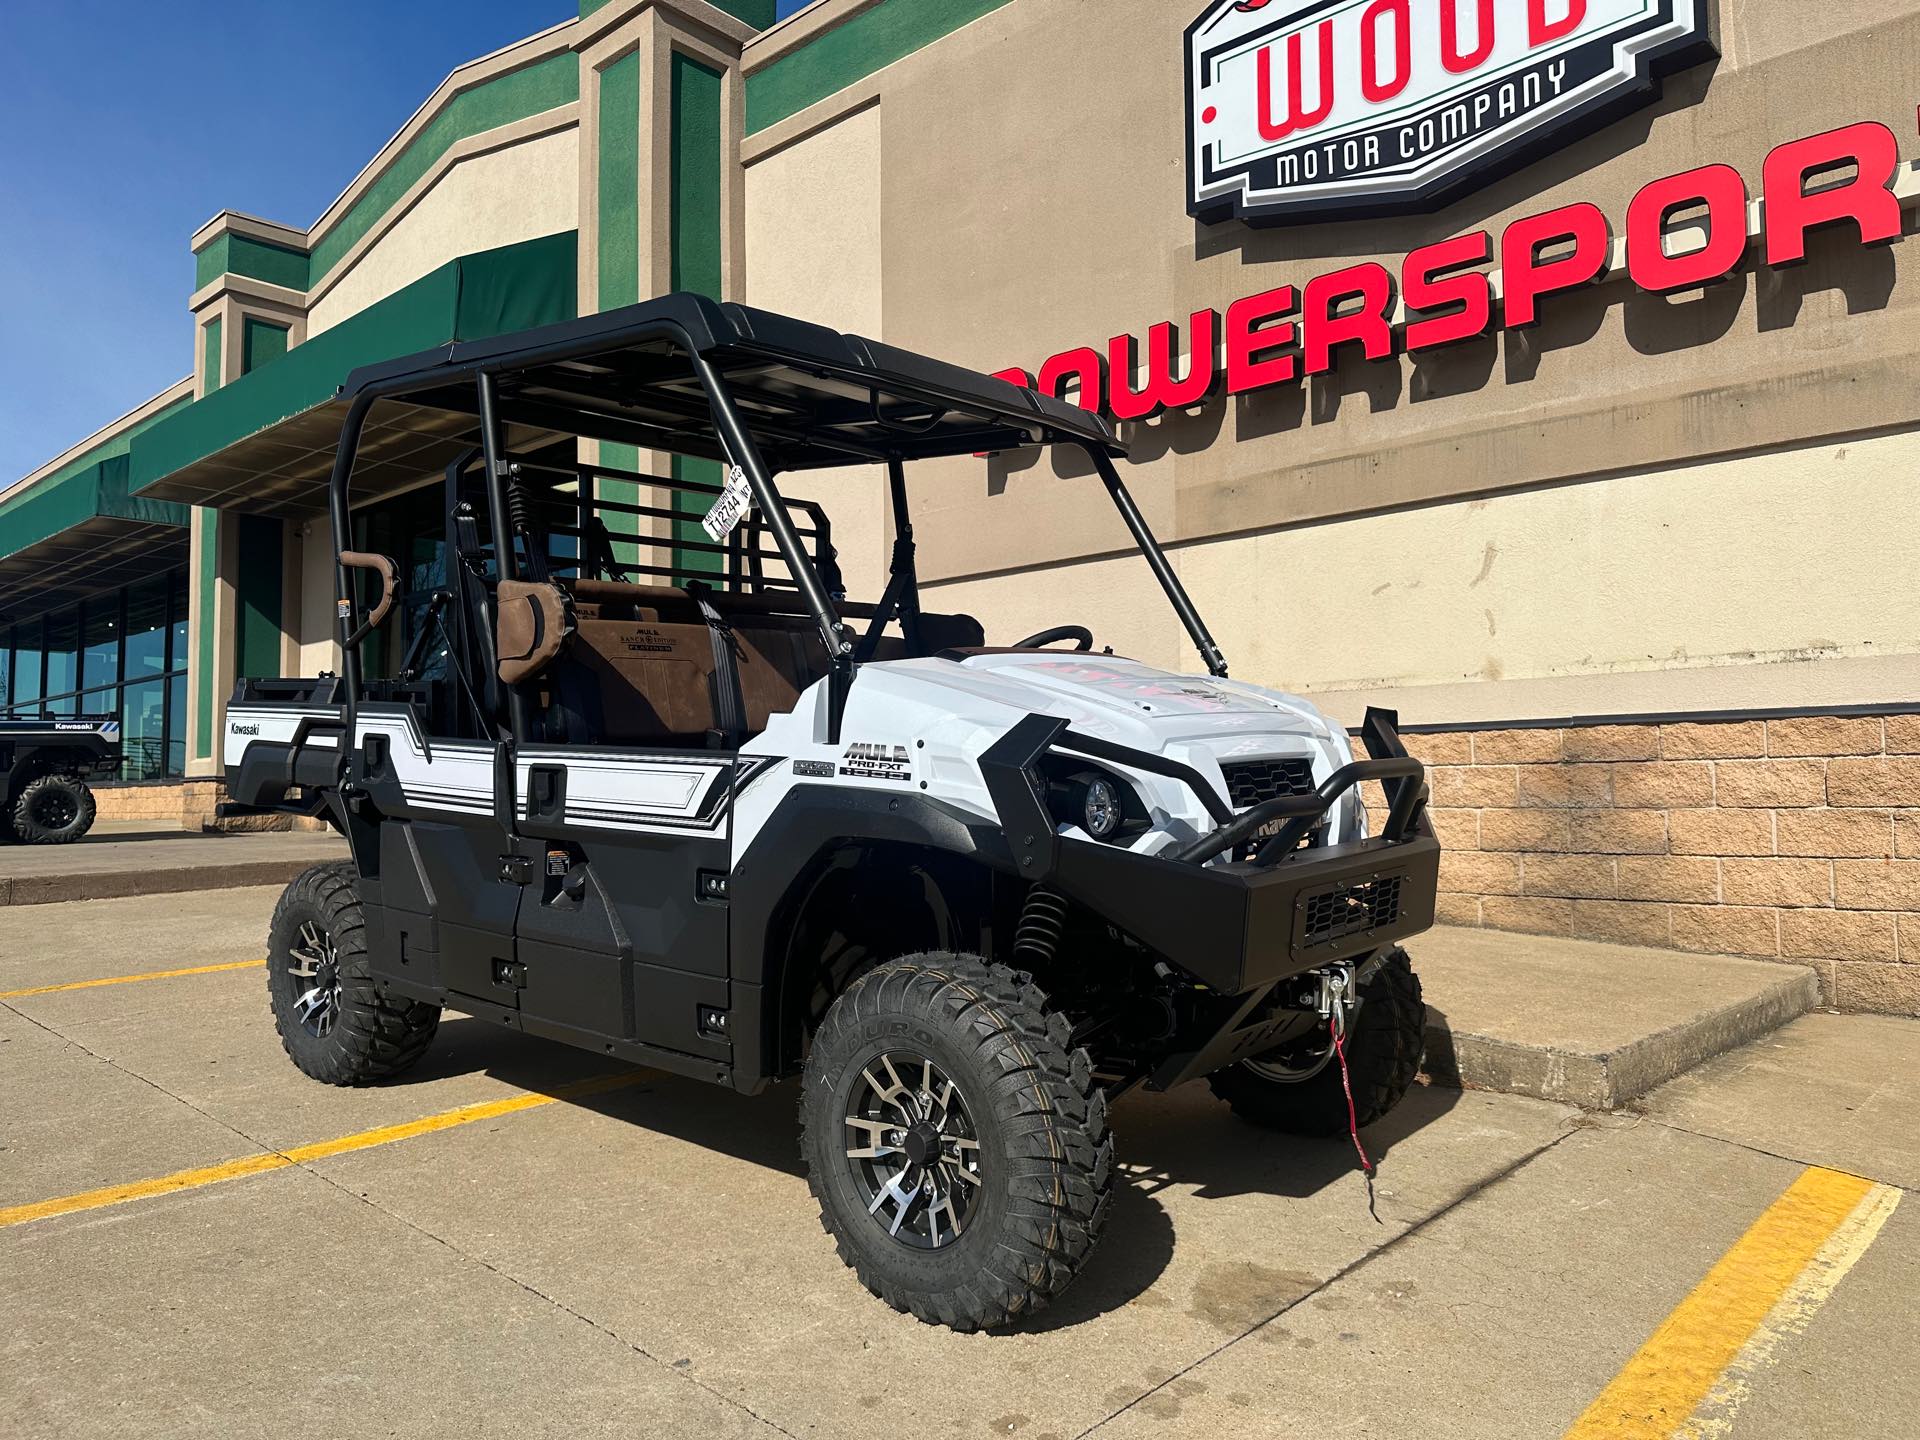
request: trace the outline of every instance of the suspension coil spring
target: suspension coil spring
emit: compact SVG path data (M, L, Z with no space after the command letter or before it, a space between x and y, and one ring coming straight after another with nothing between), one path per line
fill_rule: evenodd
M1066 898L1044 886L1036 885L1028 892L1011 949L1015 958L1043 964L1053 959L1065 927L1069 907Z
M508 466L506 489L506 496L512 533L523 536L531 534L531 503L527 491L527 482L519 466L515 464Z

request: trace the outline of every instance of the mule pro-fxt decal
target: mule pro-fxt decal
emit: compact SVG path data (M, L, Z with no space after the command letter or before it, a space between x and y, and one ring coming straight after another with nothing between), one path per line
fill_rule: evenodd
M912 764L909 751L904 745L881 742L857 742L848 744L840 759L838 773L843 778L911 783L912 778Z

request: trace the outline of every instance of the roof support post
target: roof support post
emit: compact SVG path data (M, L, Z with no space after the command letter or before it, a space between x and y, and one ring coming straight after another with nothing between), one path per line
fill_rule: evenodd
M352 570L338 561L341 554L353 550L350 515L349 487L359 440L368 413L378 394L370 388L355 396L344 420L333 463L329 488L329 511L335 554L336 588L336 630L342 653L342 672L350 737L361 680L361 668L357 650L348 643L354 628L351 603L355 590Z
M854 650L818 574L794 530L787 509L722 377L704 353L689 347L688 358L707 395L718 435L728 455L743 471L754 501L814 618L832 668L828 680L829 710L828 743L838 743L842 715L853 674Z
M1086 448L1122 518L1130 530L1211 674L1223 678L1229 673L1226 661L1119 474L1111 457L1100 447L1087 444Z

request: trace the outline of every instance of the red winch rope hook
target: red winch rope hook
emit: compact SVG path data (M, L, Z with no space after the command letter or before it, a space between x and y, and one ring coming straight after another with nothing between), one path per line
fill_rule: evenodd
M1366 1185L1369 1212L1376 1223L1382 1223L1377 1211L1374 1181L1377 1168L1368 1155L1360 1137L1348 1063L1345 1051L1347 986L1352 982L1348 979L1336 987L1332 999L1329 1018L1334 1050L1339 1066L1348 1111L1350 1140L1358 1157Z

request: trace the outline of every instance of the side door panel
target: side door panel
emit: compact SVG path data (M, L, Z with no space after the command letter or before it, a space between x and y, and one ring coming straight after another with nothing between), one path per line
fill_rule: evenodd
M541 858L539 882L526 888L518 917L518 955L525 968L524 1013L572 1030L723 1061L732 1057L724 1026L712 1018L728 1010L728 823L739 762L733 755L526 745L518 754L519 829Z
M496 1020L514 1024L521 997L514 945L514 925L522 886L502 879L502 858L510 853L508 838L495 816L494 750L483 743L436 740L425 736L411 706L364 704L356 720L368 791L388 821L380 827L380 872L372 895L380 914L370 915L375 969L411 986L434 986L445 991L449 1005Z

